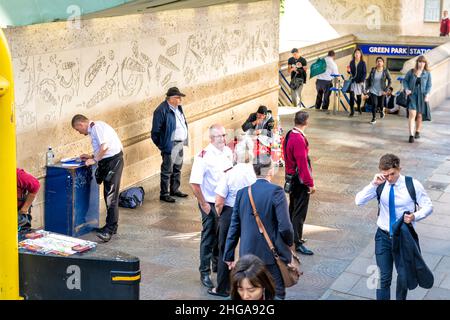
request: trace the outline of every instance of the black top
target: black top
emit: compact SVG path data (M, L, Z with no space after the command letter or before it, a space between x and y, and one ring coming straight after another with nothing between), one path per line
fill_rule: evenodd
M420 86L421 84L421 79L422 78L418 77L417 76L415 86Z
M295 70L291 72L291 79L297 76L298 76L302 77L304 81L302 82L306 83L306 79L307 77L306 72L303 68L299 68L296 72ZM288 65L295 65L299 62L301 63L303 67L307 66L307 61L303 57L299 57L299 59L295 59L294 57L290 57L288 61Z
M359 83L361 83L365 81L367 73L366 63L362 60L356 65L355 59L350 62L350 71L352 78L352 82Z

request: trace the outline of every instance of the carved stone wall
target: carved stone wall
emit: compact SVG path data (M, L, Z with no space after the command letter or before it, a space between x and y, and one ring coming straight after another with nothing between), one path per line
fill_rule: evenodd
M255 111L260 103L276 108L278 93L278 34L279 0L267 0L250 3L234 3L197 9L189 9L82 21L80 30L62 22L15 28L5 30L12 52L15 77L18 166L22 167L44 180L45 172L45 150L50 145L55 151L57 160L91 150L89 139L76 133L70 126L70 120L74 114L81 113L91 118L105 121L115 128L125 146L125 168L122 180L123 187L134 184L159 172L160 154L149 138L153 111L163 99L168 87L177 86L188 95L183 102L190 127L190 155L202 148L206 142L202 131L214 122L220 121L228 128L237 128L248 114ZM43 196L42 191L35 206L36 225L41 223Z

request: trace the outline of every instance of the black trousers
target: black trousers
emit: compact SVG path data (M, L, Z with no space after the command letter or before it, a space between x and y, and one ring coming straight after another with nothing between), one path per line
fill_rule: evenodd
M354 114L355 108L354 110L355 98L355 93L352 91L350 91L350 104L351 114ZM359 112L361 109L362 95L356 95L356 102L358 110Z
M218 263L218 257L219 253L218 246L218 219L217 214L214 203L209 203L211 210L208 214L204 213L199 205L202 219L202 228L200 244L200 265L199 270L201 274L211 274L211 263L213 266Z
M161 153L162 158L161 171L160 192L160 196L169 195L169 190L170 188L170 193L174 193L178 191L180 186L181 172L182 167L183 163L183 141L174 141L172 150L171 154Z
M296 247L303 243L301 241L303 233L303 227L307 214L310 195L308 192L309 188L305 185L297 182L293 184L292 189L289 195L290 201L289 206L289 210L290 216L294 231L294 244Z
M321 106L323 110L328 110L330 101L330 96L331 92L330 90L332 87L332 81L322 80L317 80L316 83L317 96L316 97L315 108L320 110ZM323 100L323 105L322 102L322 98Z
M279 299L283 300L285 299L286 291L283 279L281 273L281 272L277 264L276 263L271 265L266 265L266 267L272 276L275 283L275 291L276 295Z
M217 292L224 293L230 293L230 272L227 264L223 260L223 256L228 232L230 225L233 208L228 206L224 206L222 213L218 219L218 246L219 252L217 268Z
M380 113L380 115L383 111L383 97L385 96L378 96L372 93L370 93L370 99L372 107L372 115L374 120L376 117L376 112L379 111Z
M98 170L100 170L101 177L103 181L104 193L104 197L107 210L106 225L107 231L113 232L117 230L118 226L119 214L119 206L118 208L119 199L120 183L124 164L122 152L114 157L104 159L99 162L99 166ZM114 173L108 181L105 181L109 171L113 171Z

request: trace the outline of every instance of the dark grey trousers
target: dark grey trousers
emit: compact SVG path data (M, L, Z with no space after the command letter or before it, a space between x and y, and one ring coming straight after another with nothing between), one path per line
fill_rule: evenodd
M170 190L170 193L174 193L178 191L181 183L180 181L181 177L181 171L183 163L183 142L178 141L174 142L171 154L161 153L162 159L161 170L160 193L161 196L168 195Z

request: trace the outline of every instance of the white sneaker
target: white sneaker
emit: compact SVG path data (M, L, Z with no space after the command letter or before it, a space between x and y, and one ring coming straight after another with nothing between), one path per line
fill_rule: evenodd
M372 119L370 123L373 124L377 123L376 122L376 119Z

